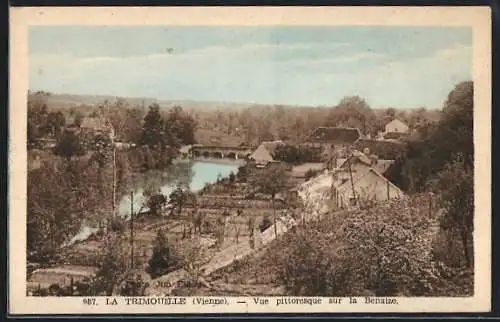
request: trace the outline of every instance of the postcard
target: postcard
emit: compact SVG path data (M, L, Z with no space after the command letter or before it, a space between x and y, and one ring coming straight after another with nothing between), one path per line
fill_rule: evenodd
M491 161L491 23L489 7L115 7L11 7L8 273L9 311L12 315L95 314L383 312L489 312L491 303Z

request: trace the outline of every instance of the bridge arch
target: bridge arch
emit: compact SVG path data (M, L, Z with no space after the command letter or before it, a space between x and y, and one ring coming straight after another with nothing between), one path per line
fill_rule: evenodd
M227 158L235 160L242 159L247 159L250 154L251 156L251 148L238 146L237 147L217 146L210 146L196 145L192 147L191 154L193 157L216 158L220 159L221 158Z

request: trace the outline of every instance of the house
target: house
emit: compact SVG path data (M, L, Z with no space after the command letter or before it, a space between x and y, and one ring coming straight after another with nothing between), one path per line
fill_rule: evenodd
M405 146L402 142L394 140L377 140L371 139L361 138L353 144L353 149L360 151L365 151L367 149L372 153L378 156L379 158L387 160L395 160L404 152Z
M405 123L397 119L395 119L385 125L385 135L386 135L390 133L397 133L408 134L409 132L409 126Z
M384 134L383 138L387 140L401 140L407 137L408 135L408 133L398 132L391 132Z
M192 145L183 145L179 150L179 154L180 154L182 158L186 159L186 158L190 157L192 148Z
M319 127L310 134L306 141L309 144L320 147L325 145L336 146L340 146L351 145L355 142L361 137L361 133L358 128L340 127Z
M356 171L364 171L370 168L372 168L379 173L383 175L395 161L393 160L388 160L380 159L376 154L371 154L367 147L364 152L365 153L354 150L351 156L343 161L338 167L347 169L350 165L351 170Z
M361 138L361 133L358 128L340 127L319 127L314 131L312 132L306 140L305 144L323 148L327 162L327 168L332 168L332 159L338 158L346 156L351 147L357 140Z
M333 174L333 183L331 188L332 198L332 205L336 208L348 208L356 206L361 206L367 202L389 200L389 199L402 198L405 196L404 192L392 183L372 167L363 168L361 167L357 169L349 171L349 169L343 168L337 169Z
M274 155L276 148L280 145L284 144L283 141L263 141L257 148L249 157L250 160L254 161L257 167L263 167L267 166L267 164L280 161L274 160Z

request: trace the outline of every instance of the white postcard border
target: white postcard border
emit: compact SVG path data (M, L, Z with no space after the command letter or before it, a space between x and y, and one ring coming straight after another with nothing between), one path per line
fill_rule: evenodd
M343 312L488 312L491 305L491 98L491 11L489 7L233 7L173 7L169 8L149 7L67 7L21 8L10 9L10 29L9 178L9 223L8 304L10 314L89 314L118 313L122 314L157 313L262 313ZM350 299L344 298L344 304L328 304L328 298L324 298L322 305L275 305L276 297L268 297L270 305L255 305L252 298L228 297L229 305L214 306L192 304L193 297L187 297L187 305L127 305L123 303L117 306L104 305L105 298L96 298L100 305L91 307L82 303L82 298L26 297L26 194L27 176L26 126L28 77L28 44L27 39L29 26L54 25L147 25L221 25L232 26L285 25L414 26L470 26L473 31L473 76L475 95L474 99L475 185L475 296L467 298L397 298L398 305L363 304L362 298L355 304L348 304ZM247 305L235 303L240 300L247 301Z

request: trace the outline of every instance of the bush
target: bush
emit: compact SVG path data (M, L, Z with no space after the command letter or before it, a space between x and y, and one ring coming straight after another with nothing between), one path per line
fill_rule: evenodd
M236 175L232 172L230 173L228 178L230 183L233 184L235 183L236 179Z
M110 230L113 232L121 233L125 232L126 228L125 221L121 218L117 217L113 217L110 223Z
M376 204L366 209L340 213L317 222L311 222L305 227L297 227L296 231L285 235L270 256L276 259L278 282L283 284L289 295L340 296L359 296L368 291L378 296L419 296L435 294L437 272L432 261L432 242L438 230L439 220L436 216L429 216L428 207L414 207L406 200L394 200L384 203Z
M237 168L239 169L238 170L237 175L239 183L240 182L246 182L248 178L249 172L247 166L241 166Z
M171 259L170 249L167 238L161 229L159 230L156 238L154 242L154 247L152 255L148 263L148 267L147 271L153 279L166 273L171 265Z
M100 257L98 265L99 269L96 275L96 290L98 293L105 292L107 296L111 296L115 288L121 283L124 273L129 269L128 260L126 253L128 246L125 240L121 239L119 233L109 233L106 238L100 252Z

